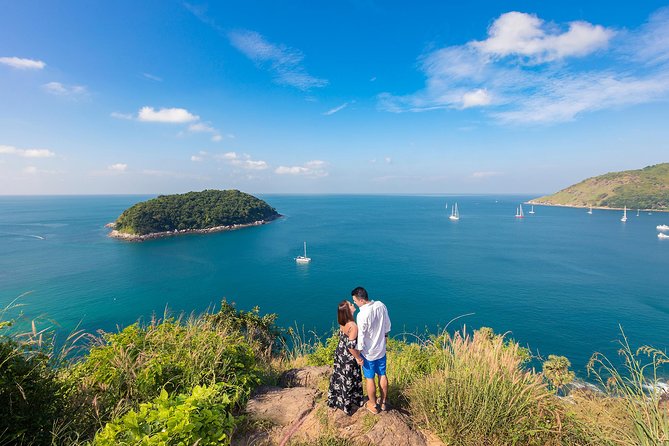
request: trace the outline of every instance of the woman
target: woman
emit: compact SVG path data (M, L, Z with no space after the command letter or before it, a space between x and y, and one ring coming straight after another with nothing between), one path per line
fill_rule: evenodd
M357 343L358 329L353 317L356 308L350 301L344 300L338 304L339 341L334 356L334 370L331 378L328 393L327 406L341 409L348 415L352 414L354 405L361 407L363 403L362 376L360 367L357 361L362 359L359 353L355 348Z

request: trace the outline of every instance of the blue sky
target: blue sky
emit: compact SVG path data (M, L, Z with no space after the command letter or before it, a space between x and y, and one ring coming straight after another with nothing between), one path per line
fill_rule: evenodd
M0 194L174 193L209 188L236 188L253 193L549 193L589 176L669 161L669 4L661 2L583 1L398 2L364 1L319 2L233 1L220 2L114 1L0 1Z

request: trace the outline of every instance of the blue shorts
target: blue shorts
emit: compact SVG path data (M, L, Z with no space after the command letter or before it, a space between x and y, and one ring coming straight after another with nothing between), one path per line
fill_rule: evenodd
M363 374L366 379L374 379L375 375L383 376L386 375L386 356L384 355L383 357L375 360L370 361L363 357L363 363L362 367L363 371Z

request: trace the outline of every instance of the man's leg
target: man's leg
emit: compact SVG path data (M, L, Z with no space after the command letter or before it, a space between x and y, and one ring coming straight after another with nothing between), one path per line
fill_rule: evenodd
M370 379L366 378L366 388L369 400L368 405L369 403L371 407L376 405L376 385L374 377Z
M388 380L386 375L382 375L379 377L380 397L380 404L385 405L386 403L388 392Z

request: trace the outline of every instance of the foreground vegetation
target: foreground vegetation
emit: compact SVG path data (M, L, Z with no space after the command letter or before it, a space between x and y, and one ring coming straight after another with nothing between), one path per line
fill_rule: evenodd
M136 204L124 211L118 218L114 224L114 228L121 233L135 235L144 235L154 233L189 230L203 230L221 226L242 225L264 220L268 221L279 217L277 211L265 202L251 195L235 190L206 190L201 192L191 192L173 195L163 195L147 201Z
M275 315L260 316L258 309L248 312L239 311L224 300L219 310L191 317L170 317L130 326L118 332L93 335L75 333L56 351L52 334L33 323L20 331L21 320L0 314L0 368L0 444L35 445L69 444L80 445L228 445L235 436L245 436L247 425L242 412L254 387L274 383L279 373L298 364L331 365L337 336L311 342L296 330L280 330L275 324ZM565 357L549 356L540 373L528 367L530 352L513 341L484 328L474 331L444 332L416 339L391 339L388 349L391 406L407 410L415 424L432 432L450 445L669 445L669 415L659 393L653 390L662 365L669 361L665 352L646 347L634 351L623 336L620 366L600 354L594 354L587 369L600 386L600 391L570 389L573 374ZM343 445L347 442L328 435L314 444Z
M588 179L564 189L552 195L541 197L530 201L530 203L586 207L589 206L615 208L621 209L625 206L630 209L669 210L669 163L663 163L636 170L609 173Z

